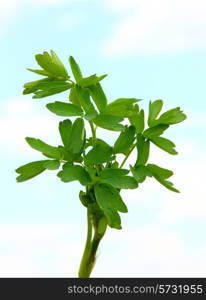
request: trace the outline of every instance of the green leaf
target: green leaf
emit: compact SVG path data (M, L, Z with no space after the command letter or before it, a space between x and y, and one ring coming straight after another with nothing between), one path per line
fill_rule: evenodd
M100 201L104 199L101 199L99 196L99 207L101 204L101 209L102 209L107 219L107 221L108 225L112 228L118 229L122 229L120 216L119 215L117 211L113 209L111 209L109 204Z
M135 164L135 166L140 165L145 165L148 159L149 155L150 146L150 142L145 140L142 134L138 134L137 137L137 145L138 155L137 160Z
M138 183L137 182L133 177L129 176L125 176L125 172L123 175L122 169L114 169L110 168L108 169L104 169L100 174L100 182L103 183L109 184L116 188L123 189L134 189L138 187ZM123 170L127 172L128 174L128 170Z
M121 132L119 136L114 145L114 153L122 153L126 155L133 144L135 136L135 128L134 126L130 126L125 128L125 131Z
M70 142L71 133L72 129L72 123L69 119L65 119L65 120L60 122L59 125L59 130L63 144L64 145L67 150Z
M113 208L120 212L124 213L128 212L128 210L120 195L120 193L115 188L108 184L103 184L99 183L101 184L96 184L95 187L99 186L98 187L98 188L101 187L101 190L102 188L104 192L105 190L105 194L102 195L106 201L110 202ZM105 196L108 195L108 197ZM109 196L110 194L110 198Z
M122 117L114 116L106 114L102 114L102 113L98 115L93 121L96 125L102 128L114 131L122 131L124 130L124 126L122 124L118 124L124 119Z
M32 89L37 90L39 89L39 85L43 84L44 83L50 83L54 80L51 78L46 78L38 80L37 80L25 83L23 86L26 90L27 89L34 88Z
M31 88L33 87L29 88L25 88L23 91L23 95L25 95L35 92L37 89L35 87Z
M53 64L57 67L58 67L59 71L60 72L62 73L62 77L68 78L68 74L66 69L65 68L63 64L57 55L53 50L50 51L51 55L51 59ZM64 77L63 75L64 73Z
M112 147L110 145L101 139L97 138L96 137L95 144L95 145L99 145L107 147ZM90 144L90 146L93 146L93 138L91 137L89 138Z
M129 117L135 114L135 112L133 108L133 104L141 100L142 99L130 98L120 98L112 102L107 105L104 111L105 114L110 114L116 116L123 117Z
M179 153L174 149L175 145L173 142L165 138L161 137L153 137L149 139L154 143L152 144L154 144L163 150L169 153L174 155Z
M76 90L74 85L70 90L69 97L69 101L78 106L81 106L81 104L77 96Z
M27 70L28 70L39 75L50 77L53 77L53 75L47 71L43 70L40 70L27 68Z
M142 165L138 165L133 168L134 167L131 167L131 171L134 177L138 183L142 183L146 178L147 176L150 177L152 176L152 174L146 166Z
M46 169L51 170L55 170L59 168L60 166L60 162L57 160L50 160L46 161L43 165Z
M71 165L70 163L66 163L63 167L63 170L58 173L57 176L60 177L63 182L69 182L77 180L83 185L87 185L92 182L88 172L81 166L79 165Z
M118 176L118 177L127 175L129 172L130 171L126 169L112 168L106 168L108 169L104 169L100 174L102 175L99 177L103 178L109 174L112 174Z
M130 123L135 126L136 130L136 133L142 133L142 132L144 129L144 111L143 109L138 112L137 110L134 111L136 111L135 115L131 116L129 119Z
M101 86L100 83L95 84L97 85L93 85L89 87L89 89L91 96L95 103L99 111L102 112L106 106L107 104L107 99Z
M175 124L179 123L183 121L187 118L185 114L180 110L180 107L176 107L176 108L169 110L162 114L158 120L156 121L160 124L167 124L172 125L170 124Z
M81 87L76 85L75 87L76 91L76 94L78 98L80 103L84 110L86 114L85 113L85 118L89 121L94 119L97 115L97 111L95 110L94 106L91 101L90 98L89 90L85 88L81 88Z
M102 80L106 77L108 76L108 74L104 74L100 76L98 76L98 82Z
M158 136L164 133L164 131L170 126L168 125L161 124L147 129L143 132L144 137L149 139L150 138L154 136Z
M157 181L168 189L174 192L180 193L179 192L176 188L173 187L173 183L169 181L165 180L168 178L172 176L173 174L173 172L171 170L165 169L153 164L148 164L147 167L147 169L151 172L153 176Z
M79 198L82 204L83 204L86 208L91 201L90 198L85 192L81 191L79 193Z
M32 97L35 98L40 98L52 95L67 90L73 85L67 82L58 80L54 80L53 78L44 78L44 79L28 82L24 84L24 87L23 94L28 94L32 93L36 94Z
M45 79L29 82L25 84L24 85L25 90L24 88L23 94L25 94L34 93L33 99L34 98L41 98L55 94L56 94L69 89L72 87L72 84L62 81L58 80L54 80L51 78L45 78Z
M82 109L78 106L73 104L62 102L57 101L53 103L48 103L46 106L49 110L59 116L81 116L83 113Z
M71 88L72 84L67 82L62 81L48 80L47 81L43 81L38 84L38 89L41 90L45 91L50 90L59 89L63 90L67 90Z
M28 144L34 149L38 151L42 152L42 154L48 157L58 159L58 160L61 159L61 154L58 148L56 147L51 146L45 143L39 139L28 137L25 138Z
M141 101L141 99L133 98L119 98L115 100L108 104L109 109L110 108L114 107L112 108L116 108L120 106L119 105L127 106L135 103Z
M77 118L74 122L72 128L70 137L70 141L68 149L70 151L73 153L80 153L83 149L85 141L85 133L84 122L82 118Z
M164 179L166 179L170 178L173 174L173 172L172 171L158 166L154 164L148 164L146 168L153 174L154 174Z
M88 202L88 207L87 205L89 212L90 210L91 215L95 216L97 220L95 221L98 221L103 215L104 217L103 211L102 211L97 203L97 202L91 202L91 199L89 204ZM95 197L92 192L92 199L93 197L92 201L93 201L93 200ZM98 226L98 223L96 223L95 226ZM90 194L89 197L91 197Z
M119 167L119 163L116 161L113 162L113 164L112 162L110 167L113 168L118 168Z
M99 234L103 234L106 230L108 222L107 224L107 220L105 216L103 216L99 221L97 230Z
M50 96L56 94L60 93L68 89L63 88L65 89L51 89L43 91L38 91L34 93L35 95L31 98L35 99L38 99Z
M49 160L40 160L42 161L37 161L28 163L20 167L15 170L20 175L16 178L17 182L22 182L30 179L38 175L44 171L46 169L44 165Z
M55 77L59 78L68 79L68 75L67 71L62 63L54 51L51 50L50 54L47 52L43 52L43 54L37 54L35 57L38 64L46 71L50 73Z
M69 60L70 66L74 77L77 83L81 80L83 76L82 77L82 73L79 66L75 60L71 55L69 58Z
M161 100L157 100L153 102L150 101L149 108L148 125L150 126L154 126L152 125L154 120L156 119L160 112L163 106L163 101Z
M180 193L180 191L173 187L173 183L169 181L163 179L155 175L154 174L155 179L164 186L168 189L174 192L179 193Z
M105 146L99 144L99 145L94 146L85 156L84 159L85 164L89 165L98 164L99 164L110 161L111 160L112 152L112 147L110 147L105 145Z
M81 157L81 153L72 153L72 152L68 150L68 148L62 146L58 146L58 148L61 153L62 160L72 163L75 162L81 163L83 160L82 155Z
M114 189L111 185L103 184L96 184L94 187L95 194L97 202L99 206L102 210L107 218L108 224L111 228L121 229L121 220L117 211L123 212L127 212L127 208L123 201L122 201L121 197L115 188Z
M78 83L81 87L86 88L84 87L89 87L93 85L97 85L96 84L107 76L107 74L100 76L101 77L96 76L96 74L92 75L91 76L80 79Z

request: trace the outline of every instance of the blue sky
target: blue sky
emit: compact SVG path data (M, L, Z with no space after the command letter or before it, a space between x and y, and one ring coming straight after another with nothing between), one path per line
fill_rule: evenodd
M68 55L73 55L79 63L85 75L108 73L108 77L104 80L103 85L110 101L120 97L135 97L144 99L142 106L147 109L149 100L164 99L166 109L179 106L189 115L187 121L171 129L167 136L176 142L179 155L174 157L164 153L154 148L150 161L172 169L175 173L173 181L181 191L180 195L173 194L151 180L147 182L136 191L127 191L123 193L130 212L122 216L123 224L123 231L108 230L108 234L102 244L94 276L205 276L205 264L206 242L205 238L206 214L204 180L205 152L205 105L206 38L205 3L201 0L192 1L146 0L107 0L96 1L92 0L61 1L53 0L8 0L4 6L0 8L1 70L1 105L0 116L1 138L1 169L2 195L0 205L0 229L1 235L0 246L0 276L76 276L85 237L85 212L78 199L78 191L80 187L79 183L64 184L56 178L55 171L42 175L35 179L21 184L16 183L14 169L27 162L40 159L40 155L28 147L24 140L25 135L41 138L52 145L60 142L57 131L58 117L49 113L44 106L47 102L58 99L64 101L68 95L64 94L41 100L33 100L30 95L22 97L22 86L26 81L35 80L38 76L27 71L26 67L35 68L34 54L54 49L68 68ZM107 133L106 138L112 142L115 135ZM100 131L100 135L105 136L105 131ZM120 266L119 259L124 261Z

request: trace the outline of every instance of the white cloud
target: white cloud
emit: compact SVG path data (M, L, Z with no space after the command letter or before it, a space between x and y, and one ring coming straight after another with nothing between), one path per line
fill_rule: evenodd
M63 4L69 5L68 4L76 3L78 1L76 0L9 0L3 1L5 0L0 0L0 37L5 35L6 32L10 25L14 22L15 22L20 10L23 5L26 5L32 9L31 5L36 6L46 7L47 6L55 6ZM86 1L84 0L77 0L80 1Z
M124 13L129 12L133 9L135 8L136 9L138 2L137 4L137 0L126 0L128 1L122 0L103 0L104 4L106 5L107 9L113 13Z
M182 162L179 161L179 165L175 164L173 168L175 169L175 178L181 191L181 195L168 195L163 207L161 214L160 219L170 223L177 219L180 220L206 220L206 205L205 198L206 200L205 179L205 175L206 161L205 157L196 160L194 156L191 156L191 159L185 160Z
M59 25L61 29L66 30L70 30L77 27L78 26L82 24L83 20L83 15L75 13L71 14L72 13L65 13L59 20Z
M206 266L205 262L206 244L203 240L200 248L195 248L190 244L185 243L180 234L176 231L172 231L162 224L154 223L148 225L140 226L138 224L131 227L125 225L122 231L109 229L100 245L97 261L92 276L95 277L138 277L167 276L176 277L181 276L185 277L206 276ZM79 227L79 223L74 224L68 221L68 224L40 224L23 226L17 225L5 225L0 227L1 240L0 259L0 277L29 277L76 277L85 241L85 226Z
M8 17L10 18L15 15L18 10L25 0L11 0L3 1L5 0L0 0L0 20L1 20Z
M64 4L64 3L66 4L74 2L74 0L30 0L31 4L46 5L55 5Z
M1 135L1 151L5 151L7 154L12 153L17 155L22 153L32 155L32 151L25 141L25 136L31 136L44 139L48 142L57 139L58 131L57 127L58 123L58 119L53 118L53 116L49 113L47 109L41 106L42 110L40 112L37 105L30 99L29 99L24 96L19 97L15 97L11 99L7 99L2 106L1 110L2 114L0 121Z
M5 2L6 1L1 0L0 3L1 4L0 7L0 17L3 18L4 18L15 12L17 6L20 0L9 0ZM3 2L3 6L2 4Z
M157 53L172 52L199 49L206 47L206 42L205 38L206 30L206 20L205 16L206 4L205 0L184 0L180 1L176 0L172 1L168 0L147 0L143 1L137 0L122 1L112 0L110 1L106 1L106 4L111 11L118 14L121 12L119 16L119 21L115 24L110 36L102 43L101 48L105 55L113 58L134 53ZM123 10L125 13L123 16Z
M0 0L0 36L4 35L6 30L11 23L15 21L15 18L18 11L21 0L11 0L3 1L5 0Z
M22 277L27 276L36 277L40 276L53 277L59 276L72 277L76 276L79 262L84 241L77 240L74 233L76 228L70 224L48 224L46 225L29 225L25 227L18 225L8 225L0 226L1 239L0 262L1 268L0 273L0 277Z
M188 246L177 232L167 230L167 228L154 223L148 226L139 227L134 225L133 228L124 228L123 231L109 231L105 237L100 249L98 261L93 274L95 276L110 277L185 277L206 276L206 265L205 261L206 242L202 245L201 249L192 249L191 245Z

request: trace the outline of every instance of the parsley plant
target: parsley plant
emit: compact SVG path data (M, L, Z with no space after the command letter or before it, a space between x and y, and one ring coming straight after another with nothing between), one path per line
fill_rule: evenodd
M83 76L80 68L72 56L69 57L69 62L73 76L73 80L54 51L36 54L35 58L41 69L27 69L45 78L24 84L23 94L33 94L33 98L37 99L57 94L69 90L69 101L64 102L56 101L46 105L47 109L58 116L67 118L59 122L59 131L63 145L53 146L49 145L38 138L26 137L26 141L31 147L44 155L45 159L28 163L16 169L18 174L17 181L22 182L32 178L47 170L55 170L60 169L57 174L58 178L65 183L78 180L84 189L79 192L79 199L87 211L87 239L79 271L79 277L90 277L96 258L96 254L99 244L105 233L108 226L117 229L121 229L121 222L120 213L127 213L127 207L123 200L120 193L122 189L135 189L144 182L147 177L152 177L166 188L174 192L179 192L168 179L173 175L172 171L148 162L150 147L151 143L171 154L177 154L174 143L161 135L171 126L186 120L186 115L177 107L160 114L163 106L163 100L156 100L149 103L149 111L147 121L149 127L145 128L146 123L144 110L140 108L138 103L141 99L133 98L120 98L108 103L107 98L100 83L107 75L98 76L95 74L87 77ZM110 145L96 136L98 127L112 131L116 131L118 135L114 144ZM138 156L129 169L123 167L129 156L136 147ZM85 122L88 122L91 129L91 137L85 129ZM123 154L124 158L120 163L117 158L117 154ZM67 117L75 117L72 121Z

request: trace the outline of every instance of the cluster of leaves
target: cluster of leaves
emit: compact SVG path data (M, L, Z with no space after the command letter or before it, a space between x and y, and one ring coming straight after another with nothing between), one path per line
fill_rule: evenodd
M62 117L77 117L73 122L68 118L59 122L59 128L62 144L56 147L49 145L39 139L27 137L26 142L34 149L40 152L48 159L32 162L20 167L16 171L19 175L16 181L21 182L30 179L46 170L56 170L61 168L57 175L63 182L79 181L81 185L85 186L85 191L80 191L79 197L83 205L87 207L98 222L98 231L103 232L108 224L112 228L121 229L121 221L119 212L127 213L127 208L120 195L121 189L135 189L148 177L152 177L169 190L179 192L168 179L173 175L172 171L153 164L148 164L150 145L152 143L161 149L173 155L177 154L174 143L161 135L170 126L186 120L186 115L177 107L167 111L159 116L163 106L163 100L157 100L150 103L147 123L149 128L145 128L145 115L144 110L139 108L137 103L141 99L131 98L120 98L109 103L100 83L106 75L99 76L95 74L84 78L80 68L72 56L68 57L74 80L69 77L66 69L56 54L52 51L36 55L36 60L42 69L38 70L27 69L46 78L24 84L24 94L34 93L33 98L41 98L69 90L69 102L56 101L45 105L51 112ZM96 131L97 127L120 132L113 146L96 137ZM137 148L137 160L129 169L123 169L123 164L134 148ZM87 137L84 123L88 121L91 127L92 137ZM124 155L124 162L120 165L116 157L120 153ZM121 124L126 118L128 126Z

